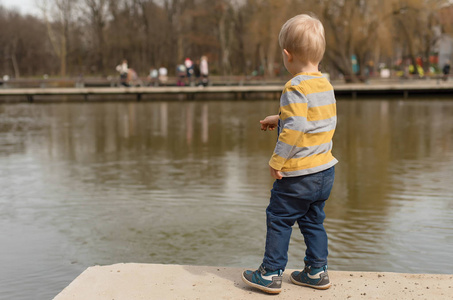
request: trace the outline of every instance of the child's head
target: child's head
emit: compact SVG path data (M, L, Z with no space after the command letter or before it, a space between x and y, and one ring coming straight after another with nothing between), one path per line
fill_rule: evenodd
M298 59L303 63L308 63L317 64L321 61L325 51L325 34L323 24L316 18L303 13L288 20L282 27L279 36L279 43L281 48L285 49Z

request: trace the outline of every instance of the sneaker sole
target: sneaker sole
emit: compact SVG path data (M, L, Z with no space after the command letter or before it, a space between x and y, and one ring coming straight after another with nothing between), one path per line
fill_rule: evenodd
M329 289L331 287L331 283L329 282L328 284L320 286L307 284L305 283L300 282L296 280L291 276L290 277L291 282L297 285L301 286L310 287L315 289L324 290Z
M282 291L281 287L280 289L270 288L251 282L245 278L243 274L242 273L242 278L243 282L250 286L258 289L267 293L272 294L277 294L281 292Z

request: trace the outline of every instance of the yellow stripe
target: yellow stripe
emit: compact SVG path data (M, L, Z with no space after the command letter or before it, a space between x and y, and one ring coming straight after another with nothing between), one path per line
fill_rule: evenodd
M315 121L327 119L331 118L336 116L336 104L334 103L322 106L314 107L307 109L307 103L294 103L281 107L280 112L280 119L283 120L293 116L306 117L308 121Z
M281 170L283 167L286 161L286 159L274 153L271 158L269 162L269 165L276 170Z
M326 164L334 159L334 158L330 151L325 153L313 155L309 157L299 158L295 158L287 160L279 156L274 153L269 164L275 169L285 172L307 169L312 168Z
M280 113L281 111L280 118L282 120L284 120L289 117L296 116L306 117L307 119L307 103L293 103L288 105L287 105L280 108Z
M324 78L316 78L307 80L301 82L301 85L303 85L303 91L304 89L306 95L314 93L324 92L333 90L333 88L329 81Z
M317 133L305 133L285 128L284 128L280 134L278 140L289 145L293 145L299 147L306 147L315 146L327 143L331 141L333 137L335 130Z
M324 106L312 107L308 109L307 120L310 121L315 121L328 119L333 117L336 116L336 105L334 102L333 104L325 105Z

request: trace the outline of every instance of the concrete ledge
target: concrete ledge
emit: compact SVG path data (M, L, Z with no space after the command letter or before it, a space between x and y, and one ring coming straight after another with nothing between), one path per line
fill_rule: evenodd
M329 273L333 285L329 290L323 291L293 285L289 279L289 275L293 270L284 271L283 290L279 295L268 295L249 287L242 282L241 275L243 269L237 268L147 264L131 264L118 264L107 266L96 266L88 268L57 296L53 300L85 300L89 299L102 300L169 299L245 299L250 300L271 297L275 299L409 299L453 299L453 275L415 274L331 271Z

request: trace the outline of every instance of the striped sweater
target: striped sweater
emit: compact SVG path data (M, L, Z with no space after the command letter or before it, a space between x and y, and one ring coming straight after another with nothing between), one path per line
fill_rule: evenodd
M336 102L332 85L320 72L314 73L299 73L286 83L280 99L280 105L278 135L278 140L269 164L274 169L281 171L282 176L289 177L311 174L330 168L338 162L331 153L332 147L332 140L336 125Z

